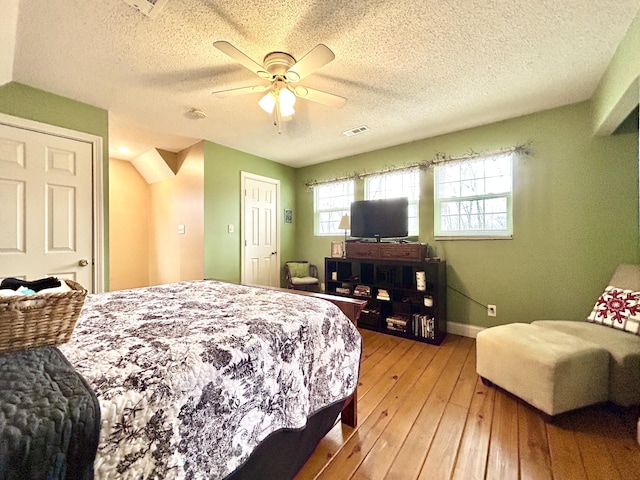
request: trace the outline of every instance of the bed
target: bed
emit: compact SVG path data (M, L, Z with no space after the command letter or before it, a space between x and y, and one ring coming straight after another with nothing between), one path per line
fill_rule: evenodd
M97 478L291 478L333 424L348 398L354 393L358 380L361 340L356 328L336 306L324 300L272 290L213 281L192 281L88 296L70 342L59 348L96 393L101 409L100 439L94 469Z

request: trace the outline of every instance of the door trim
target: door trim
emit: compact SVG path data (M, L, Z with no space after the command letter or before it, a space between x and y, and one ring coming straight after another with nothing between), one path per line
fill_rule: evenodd
M280 278L280 232L281 228L280 223L280 180L243 171L241 171L241 237L241 278L241 284L245 284L246 245L245 232L245 208L246 186L246 179L252 179L268 183L276 184L276 210L278 217L276 223L276 254L275 265L277 265L278 271L277 278Z
M10 127L18 128L79 141L90 144L92 148L92 176L93 180L92 191L93 202L92 209L93 234L92 239L93 247L93 293L99 293L104 291L104 279L105 265L104 244L105 232L103 169L103 138L92 134L72 130L23 118L0 113L0 124Z

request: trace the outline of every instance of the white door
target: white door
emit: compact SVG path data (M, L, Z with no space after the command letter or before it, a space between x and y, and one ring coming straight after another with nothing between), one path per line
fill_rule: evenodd
M93 159L91 143L0 124L0 241L0 277L16 277L30 280L51 276L74 280L93 292L92 177L92 167Z
M242 233L244 242L243 249L242 283L247 284L280 287L278 214L279 208L279 181L242 172L242 185L244 193L243 202L243 210Z

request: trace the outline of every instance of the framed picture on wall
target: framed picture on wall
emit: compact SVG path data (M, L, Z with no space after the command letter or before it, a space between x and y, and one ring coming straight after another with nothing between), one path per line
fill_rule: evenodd
M284 212L284 222L287 223L291 224L292 222L292 210L290 209L285 209Z
M336 258L342 258L344 253L343 246L343 242L339 242L333 241L331 243L331 257Z

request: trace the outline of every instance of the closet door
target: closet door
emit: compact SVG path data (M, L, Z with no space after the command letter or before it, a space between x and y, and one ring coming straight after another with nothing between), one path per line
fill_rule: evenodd
M31 280L50 275L77 281L89 290L93 291L92 172L92 143L0 124L0 241L0 277L17 277Z
M242 283L247 284L280 287L279 238L278 230L279 194L279 181L272 179L247 174L243 172L242 183L243 195L243 252Z

